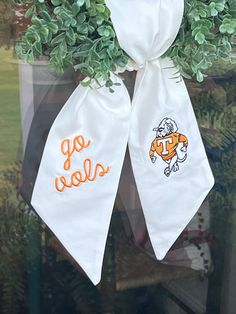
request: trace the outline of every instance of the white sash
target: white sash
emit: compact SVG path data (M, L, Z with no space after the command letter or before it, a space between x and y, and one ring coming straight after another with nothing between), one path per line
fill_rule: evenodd
M130 151L132 166L150 237L157 258L162 259L198 209L212 186L214 181L207 159L189 97L183 79L176 74L176 70L170 60L160 58L173 42L178 32L182 20L184 0L105 0L111 12L111 18L121 47L137 64L138 71L132 104L123 82L116 76L112 74L112 80L121 86L116 86L113 94L106 88L92 88L77 87L57 117L50 131L44 151L37 177L31 201L34 208L72 256L80 265L95 285L100 281L103 257L110 220L116 194L127 143Z

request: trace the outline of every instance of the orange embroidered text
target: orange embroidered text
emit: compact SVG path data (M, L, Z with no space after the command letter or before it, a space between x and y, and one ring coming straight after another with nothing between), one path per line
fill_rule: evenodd
M94 168L93 167L91 159L85 159L83 165L83 170L78 170L72 173L69 179L66 179L65 176L59 176L61 177L55 179L55 184L56 188L59 192L63 192L66 187L68 188L77 187L82 183L84 183L90 181L94 181L97 179L97 175L98 176L102 177L109 172L110 168L109 166L105 168L102 164L98 163L96 164Z
M82 135L76 136L73 141L73 147L71 147L71 141L70 139L66 139L62 141L61 146L61 153L68 157L64 163L64 170L69 170L71 166L71 158L75 152L75 151L79 153L80 152L84 149L90 146L90 139L86 144L84 137Z
M63 192L67 188L77 187L81 184L86 182L91 181L91 182L96 180L98 176L102 177L108 173L111 167L105 167L100 163L96 163L93 167L93 163L90 158L86 158L83 162L83 169L74 171L68 178L62 176L55 178L55 186L58 192ZM69 171L71 168L71 159L75 152L79 153L83 150L89 147L91 143L89 139L86 143L84 136L80 135L75 137L71 144L71 139L66 139L62 141L61 146L61 153L66 156L66 159L63 167L65 171Z

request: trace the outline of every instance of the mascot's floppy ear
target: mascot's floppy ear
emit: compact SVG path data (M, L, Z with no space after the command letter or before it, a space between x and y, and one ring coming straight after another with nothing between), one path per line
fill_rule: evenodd
M170 132L171 133L177 132L178 128L176 123L173 119L167 118L166 117L166 121L165 121Z

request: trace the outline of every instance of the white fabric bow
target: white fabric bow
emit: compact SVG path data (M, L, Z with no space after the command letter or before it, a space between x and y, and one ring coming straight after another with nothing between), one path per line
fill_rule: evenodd
M94 89L78 86L62 109L51 128L46 144L35 184L31 202L37 212L87 274L95 285L100 281L104 250L111 216L126 149L128 143L134 174L150 238L157 258L162 259L198 209L214 182L204 149L194 114L184 82L181 78L176 78L176 70L170 60L160 58L173 42L178 32L183 15L184 0L105 0L111 12L111 18L121 47L135 62L139 69L137 75L132 105L126 88L120 79L111 73L112 80L121 86L115 86L115 93L111 94L107 88Z

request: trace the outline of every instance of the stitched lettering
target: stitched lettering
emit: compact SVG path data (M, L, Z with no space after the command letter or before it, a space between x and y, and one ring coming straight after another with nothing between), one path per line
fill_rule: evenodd
M69 170L71 166L71 158L75 152L76 150L78 153L80 152L84 149L90 146L90 141L89 139L87 143L85 143L85 140L83 136L79 135L80 136L76 136L73 141L73 146L71 149L71 143L70 139L66 139L62 141L61 146L61 153L68 157L64 163L64 170Z
M172 138L165 138L163 139L158 139L157 144L158 146L162 145L162 155L168 155L169 152L167 148L167 143L172 144L173 142Z
M65 176L55 177L55 186L58 192L63 192L66 188L79 187L82 183L91 182L97 180L98 176L102 177L108 173L111 167L106 167L101 163L96 163L94 167L91 158L86 158L83 162L83 169L74 171L67 179ZM71 159L75 152L79 153L90 146L91 142L89 139L86 143L84 136L80 135L75 137L71 143L71 139L64 139L61 143L61 152L66 158L63 167L65 171L69 171L71 168Z

